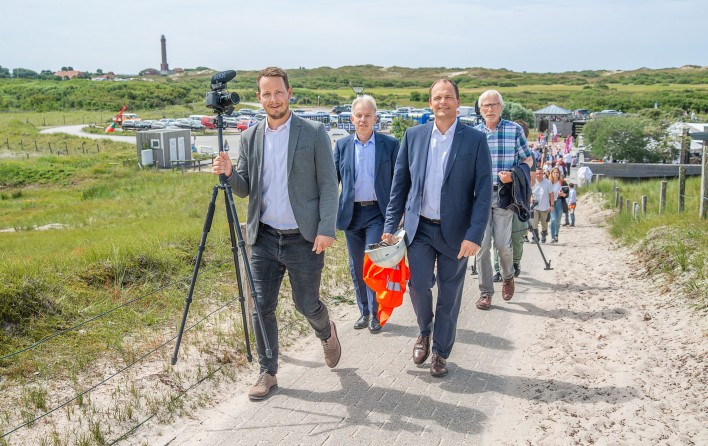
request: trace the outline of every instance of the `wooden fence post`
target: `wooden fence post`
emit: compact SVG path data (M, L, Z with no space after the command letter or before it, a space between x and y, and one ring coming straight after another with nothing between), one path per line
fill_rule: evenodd
M646 196L642 196L641 200L642 204L642 215L645 216L646 216L647 212L647 196L645 195Z
M616 208L618 207L620 198L619 197L619 188L617 188L616 185L614 189L615 193L615 202L614 207Z
M635 201L634 203L633 201L633 207L632 209L633 217L636 221L638 219L639 209L639 203Z
M624 200L623 196L620 196L619 199L619 211L620 215L622 213Z
M684 210L685 186L686 184L686 168L682 166L679 169L679 180L678 203L678 212L683 214Z
M660 197L659 212L661 214L663 214L665 210L666 204L666 196L667 182L665 181L661 181Z
M629 199L628 200L627 198L625 203L627 212L632 212L631 208L630 207L630 203L631 203Z

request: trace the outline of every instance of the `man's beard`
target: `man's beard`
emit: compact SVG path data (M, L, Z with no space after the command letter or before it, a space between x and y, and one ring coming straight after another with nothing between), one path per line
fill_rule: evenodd
M266 110L268 115L271 119L278 120L286 116L287 112L288 112L288 108L284 108L281 112L275 112Z

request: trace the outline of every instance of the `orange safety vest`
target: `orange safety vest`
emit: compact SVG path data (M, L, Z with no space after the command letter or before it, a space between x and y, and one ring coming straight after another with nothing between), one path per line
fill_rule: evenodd
M365 255L363 272L364 274L364 281L376 294L377 301L379 305L378 314L379 321L382 327L390 317L394 309L402 304L403 300L403 296L406 290L406 283L410 277L410 273L404 257L394 268L384 268L377 265L372 262L368 255Z

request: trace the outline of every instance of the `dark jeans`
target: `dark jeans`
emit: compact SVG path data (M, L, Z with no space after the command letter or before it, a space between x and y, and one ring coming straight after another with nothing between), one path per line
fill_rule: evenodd
M270 359L266 357L260 326L254 310L253 323L261 372L267 371L274 374L278 368L278 327L276 313L281 282L287 270L292 289L292 298L296 308L307 320L315 331L317 337L323 340L329 338L331 330L327 308L319 299L320 284L325 255L312 252L313 243L306 240L300 234L282 235L260 228L256 242L252 247L250 263L258 303L261 311L266 333L274 356Z
M384 225L384 219L378 205L364 206L355 205L351 222L345 233L346 241L349 254L350 271L355 289L357 304L361 315L365 316L371 314L376 316L378 311L378 304L375 293L365 283L363 279L363 264L366 245L380 242Z
M456 337L456 326L460 308L467 263L467 258L456 259L457 251L453 252L443 239L441 227L421 220L413 240L407 250L410 270L410 292L411 300L416 316L421 336L433 335L432 351L447 359L450 354ZM437 279L438 295L434 313L432 290L436 277L434 268L437 261Z

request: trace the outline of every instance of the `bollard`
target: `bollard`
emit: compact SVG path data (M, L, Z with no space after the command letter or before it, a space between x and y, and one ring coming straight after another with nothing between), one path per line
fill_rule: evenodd
M667 182L665 181L661 181L660 191L660 195L659 214L663 214L666 204L666 196Z
M619 190L616 186L614 189L615 193L615 202L614 207L617 208L619 204Z
M637 220L638 217L639 205L636 201L633 203L632 211L634 220Z
M678 212L683 214L684 210L685 186L686 184L686 168L682 166L679 169L679 180L678 203Z
M642 203L642 215L645 216L646 216L647 212L647 196L645 195L644 197L643 195L641 199Z
M625 203L627 212L631 212L630 204L630 200L628 199L627 198Z
M623 197L624 196L620 196L619 199L619 213L622 213L623 207L623 202L624 204Z

